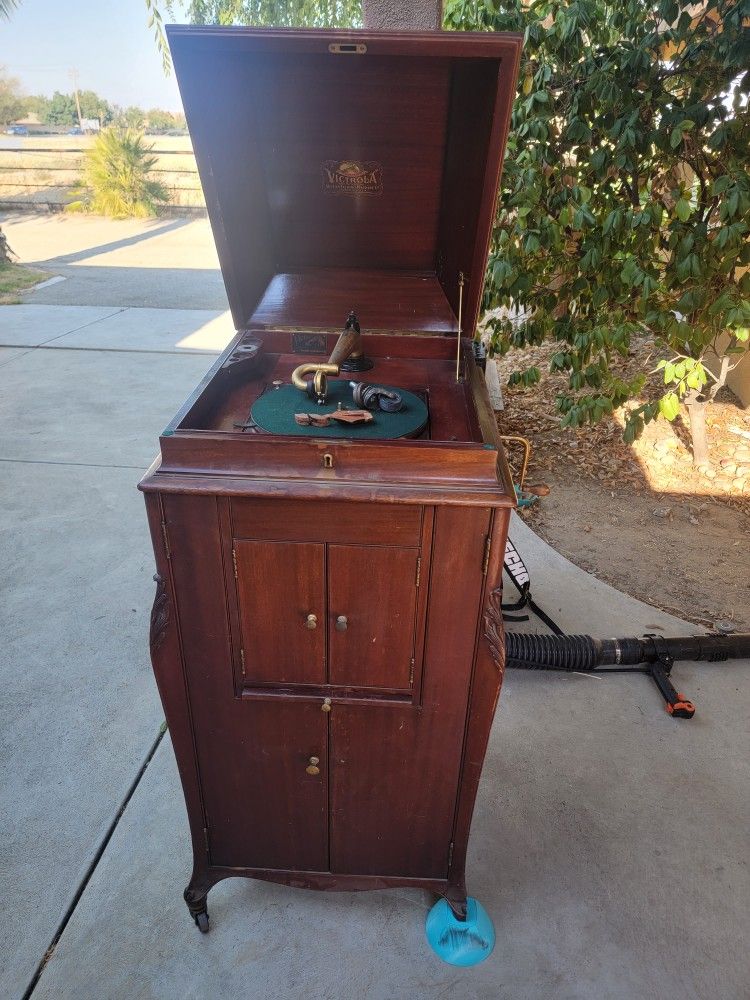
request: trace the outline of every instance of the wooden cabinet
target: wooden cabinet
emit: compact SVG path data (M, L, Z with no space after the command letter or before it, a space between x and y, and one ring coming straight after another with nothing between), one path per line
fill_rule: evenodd
M347 56L350 34L170 28L172 51L238 334L160 437L160 456L142 480L157 566L150 639L152 661L177 759L192 836L194 870L184 898L202 930L207 929L207 893L222 878L244 876L315 889L366 889L398 885L427 888L444 897L460 918L466 911L465 861L471 816L504 666L500 592L502 561L514 491L471 338L478 313L495 195L521 44L517 36L444 34L417 36L359 34L357 54ZM344 317L354 304L364 325L369 382L404 389L425 408L415 437L389 438L269 432L252 421L253 405L267 393L294 383L293 372L331 355Z
M398 884L427 886L448 897L459 913L465 902L463 863L469 816L503 666L481 635L499 601L498 585L508 506L412 505L389 509L393 546L385 522L375 544L352 544L352 525L365 520L372 504L346 503L352 523L337 524L338 504L274 501L274 518L269 522L265 501L181 493L163 472L144 481L160 576L152 633L152 654L188 800L196 850L196 870L187 898L194 913L201 913L209 886L227 875L241 874L321 888L364 888ZM466 757L468 726L479 736L481 752ZM287 531L294 541L241 537Z

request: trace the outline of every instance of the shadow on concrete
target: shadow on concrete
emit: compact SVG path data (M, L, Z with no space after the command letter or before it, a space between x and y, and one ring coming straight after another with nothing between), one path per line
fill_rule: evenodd
M132 246L153 238L179 229L192 223L195 219L189 218L178 218L164 225L156 225L148 231L107 243L94 246L72 253L50 258L31 261L29 263L37 265L52 264L56 265L71 264L105 253Z
M58 266L55 262L56 269L67 281L24 294L22 301L28 304L91 306L175 308L180 309L222 310L227 309L227 298L220 270L216 268L156 267L141 267L106 265L92 266L82 264Z

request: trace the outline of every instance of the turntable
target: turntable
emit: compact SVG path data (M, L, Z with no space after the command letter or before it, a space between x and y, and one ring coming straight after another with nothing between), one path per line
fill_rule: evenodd
M161 436L159 457L142 481L158 568L150 650L178 762L192 835L194 871L184 898L202 931L208 928L206 894L221 878L243 876L317 889L423 887L446 899L457 922L467 918L465 861L471 815L504 665L500 597L502 560L514 493L483 378L473 348L499 176L520 54L520 37L504 34L327 32L174 27L168 33L237 335Z

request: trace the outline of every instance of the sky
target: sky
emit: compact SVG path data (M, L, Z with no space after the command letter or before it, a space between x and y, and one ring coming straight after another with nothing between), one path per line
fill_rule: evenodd
M136 105L146 109L157 107L172 111L182 110L174 75L165 77L153 33L147 26L148 16L144 0L21 0L19 8L11 12L10 21L0 20L0 64L13 76L19 77L26 93L51 95L55 90L71 93L72 89L70 70L77 69L80 90L92 89L109 101L123 106Z

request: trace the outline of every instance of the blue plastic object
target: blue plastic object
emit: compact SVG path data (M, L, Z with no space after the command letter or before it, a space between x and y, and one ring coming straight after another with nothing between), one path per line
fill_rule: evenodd
M483 906L473 897L467 899L467 916L465 921L458 920L445 899L441 899L431 908L426 921L426 934L428 942L433 951L445 962L454 966L467 967L480 963L490 955L495 945L495 931L492 921Z
M531 506L539 500L539 496L528 491L522 490L517 484L514 487L519 508L525 508Z

